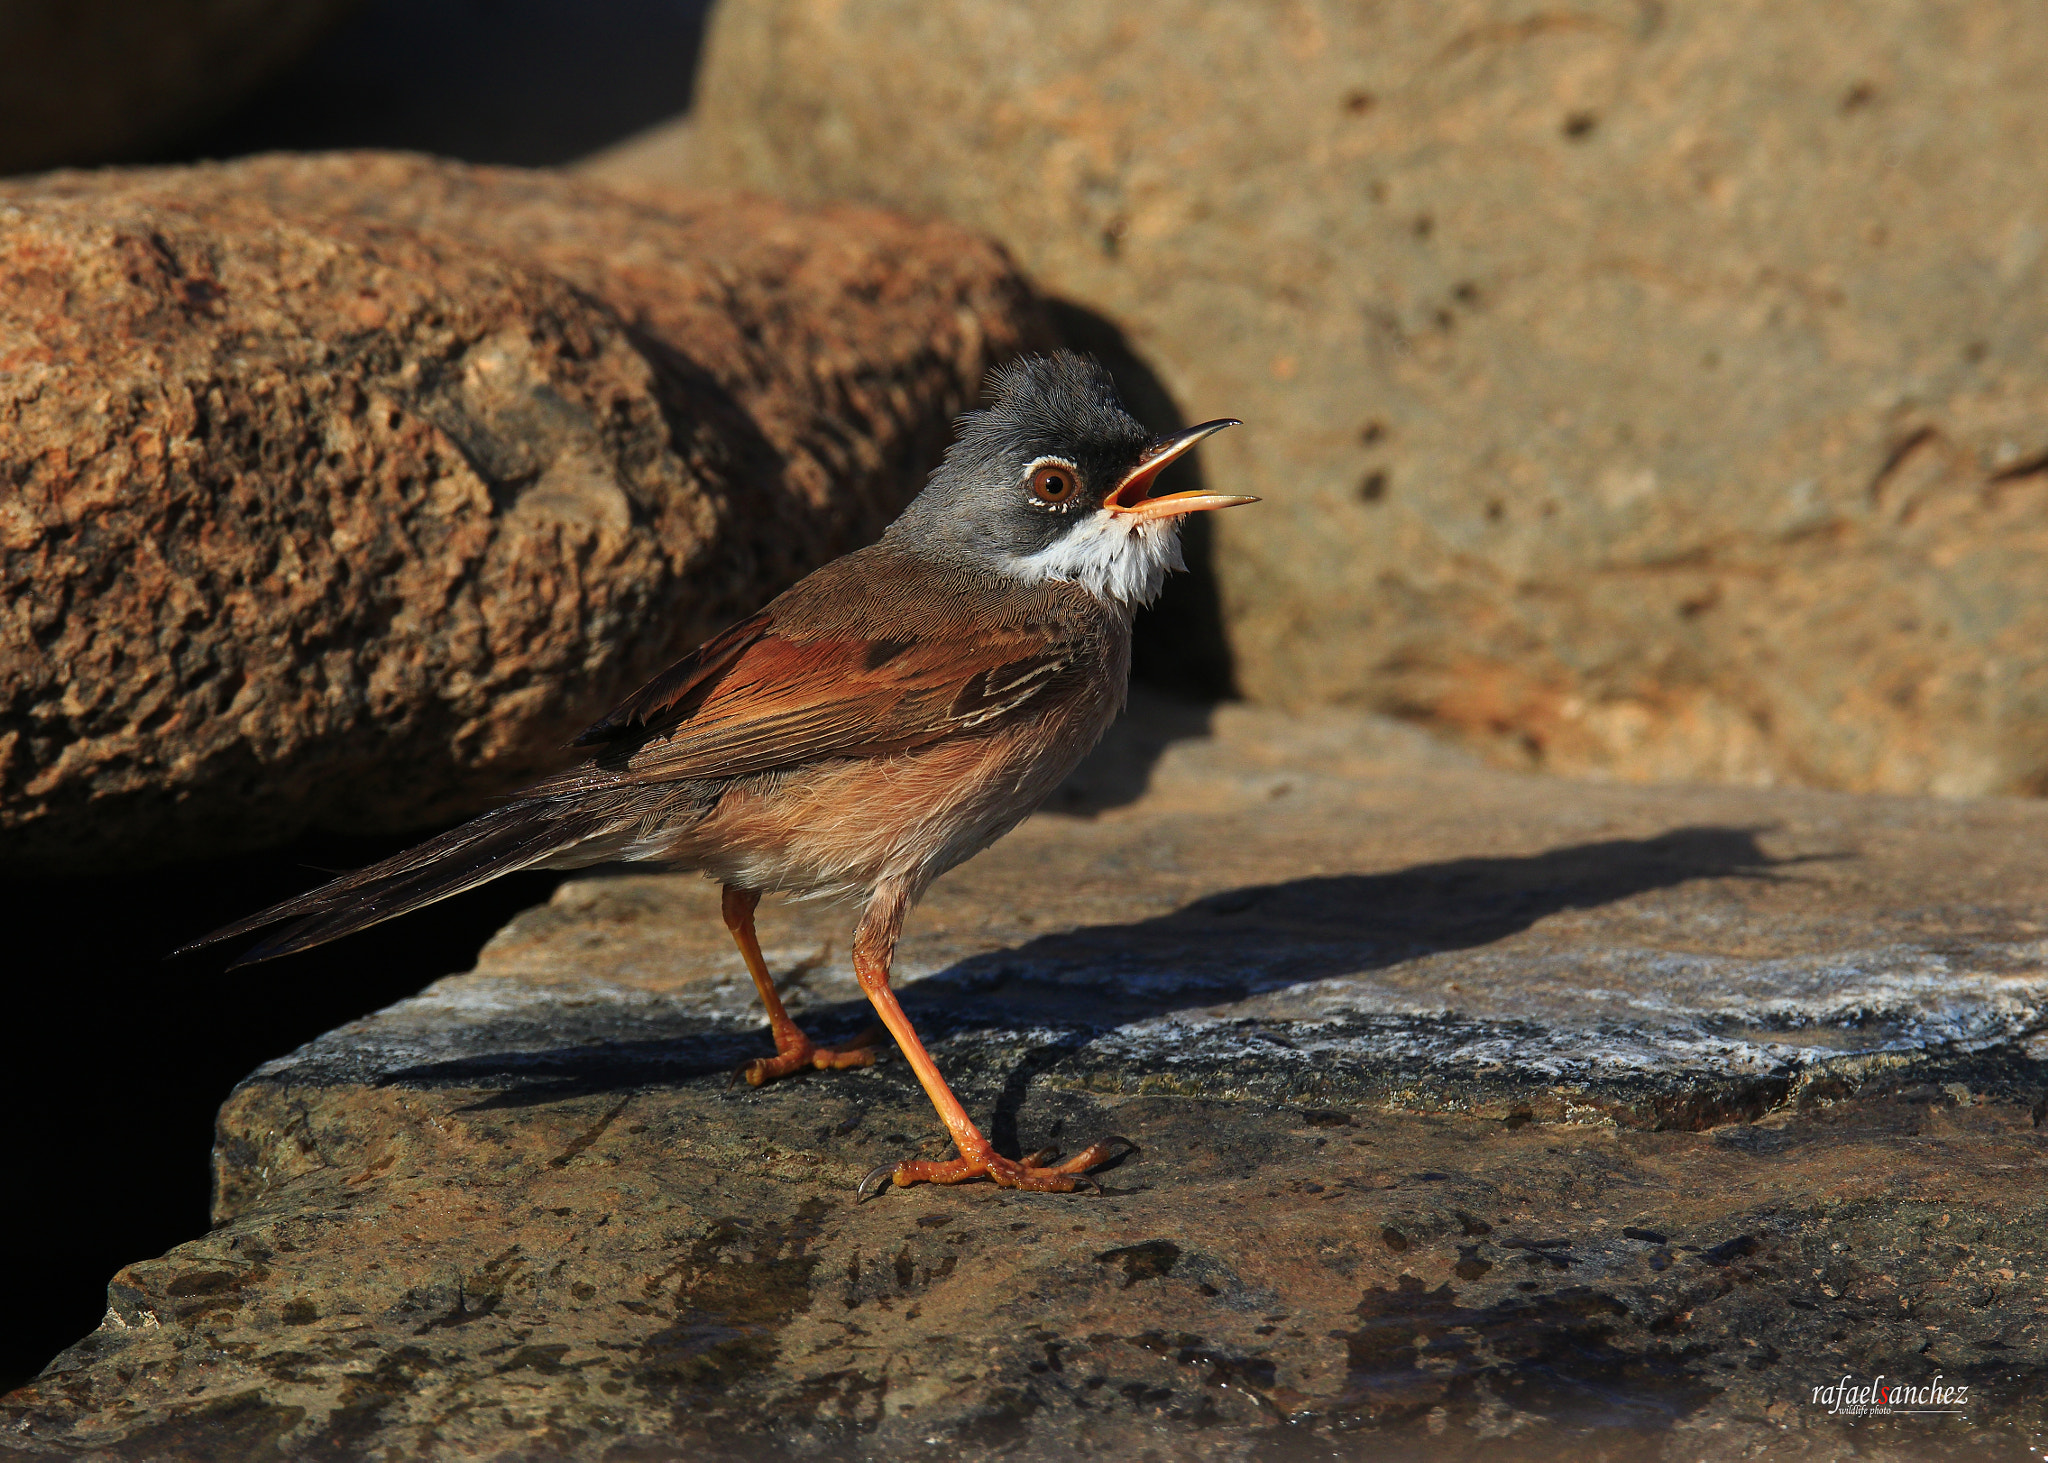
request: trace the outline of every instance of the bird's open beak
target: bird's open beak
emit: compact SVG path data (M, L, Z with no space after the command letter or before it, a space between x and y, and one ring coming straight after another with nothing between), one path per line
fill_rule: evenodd
M1142 521L1257 502L1254 496L1214 494L1196 491L1149 497L1150 486L1163 469L1213 433L1242 423L1235 419L1219 419L1198 425L1151 443L1141 458L1104 500L1104 510Z

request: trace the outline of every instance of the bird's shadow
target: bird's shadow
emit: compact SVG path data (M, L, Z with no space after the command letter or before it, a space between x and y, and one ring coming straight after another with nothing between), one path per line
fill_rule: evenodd
M1780 880L1786 867L1836 855L1778 858L1761 849L1757 827L1685 826L1650 837L1581 842L1526 856L1471 857L1423 864L1388 873L1318 876L1247 886L1208 895L1162 916L1058 932L969 959L900 988L904 1006L928 1042L1027 1029L1060 1033L1035 1067L1029 1055L1006 1076L996 1103L995 1137L1012 1126L1032 1074L1065 1050L1120 1025L1235 1001L1332 977L1365 973L1429 955L1488 946L1559 912L1597 908L1704 879ZM762 1035L724 1028L651 1039L583 1040L546 1050L484 1051L390 1071L387 1084L502 1086L486 1106L521 1106L565 1095L669 1084L728 1072L765 1049ZM846 1001L810 1008L802 1019L823 1043L848 1037L873 1019L864 1002ZM492 1034L481 1030L473 1040L488 1047Z

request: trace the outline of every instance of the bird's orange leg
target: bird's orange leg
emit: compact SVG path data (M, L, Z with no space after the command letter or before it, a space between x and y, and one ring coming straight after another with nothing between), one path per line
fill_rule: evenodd
M742 1070L747 1083L757 1086L807 1067L838 1069L873 1065L877 1055L872 1048L880 1033L870 1031L843 1048L817 1048L790 1018L776 990L759 947L753 920L760 893L725 886L721 910L768 1014L778 1053L774 1058L757 1059Z
M908 902L901 890L884 884L871 902L854 937L854 963L858 980L950 1132L960 1156L950 1161L909 1160L875 1170L861 1185L861 1197L867 1197L870 1183L885 1174L900 1188L923 1182L950 1184L985 1175L1001 1187L1054 1192L1073 1191L1077 1175L1137 1147L1119 1136L1097 1142L1064 1163L1040 1163L1036 1154L1017 1162L999 1155L969 1117L922 1044L889 985L889 971Z

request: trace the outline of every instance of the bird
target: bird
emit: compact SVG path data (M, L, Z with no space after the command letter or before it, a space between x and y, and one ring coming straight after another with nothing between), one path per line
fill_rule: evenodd
M957 1157L884 1164L859 1185L860 1199L890 1187L985 1178L1010 1189L1070 1192L1087 1172L1127 1153L1127 1139L1104 1139L1063 1161L1051 1150L1012 1159L997 1152L947 1084L890 988L890 967L907 912L937 877L992 844L1031 813L1097 742L1126 703L1133 616L1183 563L1178 534L1188 515L1259 501L1240 494L1151 492L1161 471L1237 419L1221 418L1155 437L1123 407L1109 373L1092 358L1064 350L1020 357L988 375L981 409L962 414L939 466L877 541L829 562L655 676L573 741L584 758L436 838L211 932L188 950L291 921L236 960L237 966L303 951L523 869L571 869L622 863L697 871L722 884L721 913L765 1008L776 1051L743 1069L754 1086L803 1070L863 1067L875 1062L878 1031L836 1048L814 1044L785 1011L756 939L755 910L765 891L860 903L852 950L856 979L950 1133Z

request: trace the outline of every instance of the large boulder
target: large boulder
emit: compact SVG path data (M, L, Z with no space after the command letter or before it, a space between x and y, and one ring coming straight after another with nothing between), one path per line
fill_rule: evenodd
M1364 703L1471 739L1507 760L1566 770L1959 793L2048 787L2048 598L2037 591L2048 538L2048 151L2038 142L2048 11L2022 0L1934 8L1892 0L1855 11L1754 1L1685 7L1602 0L1551 12L1478 0L1216 6L1191 0L1022 8L992 0L733 0L716 11L682 171L804 199L850 196L951 218L1004 238L1047 290L1110 316L1193 416L1241 415L1249 425L1205 449L1213 473L1270 501L1216 522L1221 593L1242 688L1265 701ZM613 168L679 166L650 147Z
M80 866L263 845L312 826L365 831L410 828L472 808L558 759L561 743L635 681L826 559L871 539L916 489L989 367L1039 336L1037 307L1003 251L954 227L844 207L810 212L732 197L630 196L557 176L368 154L53 178L0 190L0 862Z

